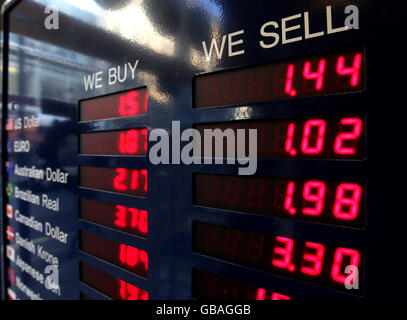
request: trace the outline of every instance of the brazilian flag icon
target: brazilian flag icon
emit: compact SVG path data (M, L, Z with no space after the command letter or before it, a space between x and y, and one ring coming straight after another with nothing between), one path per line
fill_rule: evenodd
M6 191L8 196L10 197L14 197L14 185L11 183L7 183L7 186Z

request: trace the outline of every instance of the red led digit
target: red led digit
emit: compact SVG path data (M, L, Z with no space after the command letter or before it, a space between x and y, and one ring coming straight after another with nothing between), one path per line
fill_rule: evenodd
M277 247L277 245L274 249L274 256L272 262L272 265L276 267L289 270L290 272L294 272L295 271L295 267L291 262L292 258L292 254L294 247L294 240L286 237L277 236L275 241L281 242L279 243L284 244L284 247ZM275 257L276 255L281 257L280 258L279 260L278 257Z
M119 113L122 116L128 116L135 115L139 114L139 110L140 108L138 99L139 93L136 91L131 91L124 95L120 96Z
M302 152L306 154L318 154L322 151L324 143L324 139L326 131L326 123L324 120L320 119L317 119L313 120L308 120L305 124L303 133L303 137L301 147ZM315 126L318 130L318 136L314 147L310 147L310 138L313 126L314 128Z
M316 90L322 90L324 81L324 76L326 64L326 59L321 59L318 64L318 68L317 72L311 72L311 62L307 61L304 65L303 73L303 77L308 80L316 80L315 86Z
M126 264L129 266L133 267L138 265L139 263L139 249L129 246L125 246L126 248Z
M355 87L358 86L359 82L360 74L360 70L362 63L362 54L359 53L354 56L353 62L353 66L351 67L346 68L345 65L345 57L341 55L338 59L337 64L337 73L342 76L351 76L351 80L350 82L351 86Z
M148 146L148 131L145 127L145 129L142 129L141 132L144 138L143 137L144 141L144 151L147 152ZM147 93L146 94L147 96Z
M121 228L128 228L128 222L130 219L130 228L139 230L142 234L147 234L148 230L147 219L147 211L143 210L139 210L134 208L129 208L119 205L115 205L116 210L115 215L114 225Z
M253 99L261 97L263 95L264 87L264 80L265 74L264 70L258 70L250 73L248 89L248 97L253 98Z
M233 203L237 202L237 201L239 197L239 192L240 180L234 177L231 177L226 180L226 182L224 194L224 198L225 202L233 204Z
M119 255L119 261L124 264L126 263L127 255L127 249L125 244L120 244Z
M127 226L126 217L126 207L120 205L116 205L116 209L118 210L115 214L116 218L114 222L115 225L119 227L124 228Z
M295 132L295 125L294 123L290 123L287 130L287 136L285 146L285 151L291 155L291 156L295 156L297 153L298 152L294 149L293 148L293 140Z
M343 184L339 185L336 195L336 200L334 206L334 216L339 219L346 220L353 220L357 217L359 212L359 208L362 191L362 189L360 185L348 183ZM349 197L345 197L346 193L353 194Z
M313 276L318 276L321 272L322 268L322 264L325 250L325 247L321 244L310 242L306 242L305 245L308 248L314 249L315 253L311 254L306 252L303 256L303 261L306 261L312 263L313 265L312 267L302 266L301 268L301 272L308 275Z
M148 296L148 292L144 290L140 290L140 293L139 300L149 300Z
M348 275L342 273L342 270L348 265L350 265L358 267L359 265L360 257L360 253L357 251L352 249L342 248L338 248L335 252L334 259L334 263L332 267L331 274L332 279L337 282L341 283L345 283L345 280L350 276L352 276L352 274L348 274ZM349 260L350 258L350 263L343 266L343 261L346 256Z
M133 170L132 172L131 185L131 189L133 190L137 190L139 186L139 178L140 174L138 170Z
M258 260L263 256L264 236L261 234L255 233L249 233L249 238L247 252L247 257L253 260Z
M286 198L285 196L284 206L285 210L286 210L292 215L294 215L296 213L296 209L293 207L292 207L294 191L295 191L295 183L293 182L289 182L287 187Z
M273 292L271 298L271 300L290 300L292 299L288 296Z
M208 176L205 176L204 185L204 190L203 195L204 199L208 201L212 201L215 200L218 193L217 192L218 178L213 176Z
M355 140L359 138L361 134L362 130L362 120L358 118L345 118L341 119L341 124L345 126L353 126L353 128L352 132L348 132L339 134L336 139L335 142L334 146L334 150L337 154L346 155L352 155L356 153L356 149L355 148L345 147L343 145L344 141Z
M239 230L232 229L227 227L226 231L226 235L224 243L224 251L229 254L235 254L238 252L239 246L239 241L240 237L239 234Z
M147 215L147 211L145 210L140 210L139 217L139 229L142 233L147 234L148 230L148 224Z
M121 299L125 300L127 297L126 282L122 280L118 279L119 285L120 286L119 291Z
M127 186L124 183L126 179L127 175L127 170L123 168L117 168L116 171L117 175L115 177L113 181L113 186L116 190L123 191L127 190Z
M303 194L303 198L308 202L314 202L314 206L311 208L303 208L302 212L307 215L317 216L321 214L323 210L326 190L326 187L324 183L319 181L309 181L304 185Z
M130 212L131 220L131 227L133 228L137 228L139 224L139 210L137 209L132 208L128 208L129 212Z
M266 294L266 290L261 288L260 287L257 291L256 298L256 300L265 300Z
M237 77L229 76L226 81L225 94L225 99L229 100L230 101L236 99L236 96L237 98L239 93L240 77Z
M122 280L118 279L120 288L119 289L120 296L122 300L148 300L148 293L145 291Z
M140 153L140 147L142 144L143 151L147 152L147 129L133 129L120 133L119 138L118 149L121 154L135 154Z
M127 133L126 153L130 154L134 154L138 152L139 138L139 130L129 130Z
M125 264L133 267L133 266L137 265L138 261L138 249L128 246L124 244L120 244L119 255L119 259L122 264Z
M148 93L146 89L145 95L144 108L143 112L146 113L148 109Z
M128 295L127 300L139 300L140 289L137 287L130 284L126 284L126 287Z
M148 173L146 169L142 169L141 172L141 174L144 178L144 184L143 189L146 193L148 190Z
M129 208L129 210L131 214L131 225L132 229L137 227L139 231L145 234L147 234L148 230L147 216L147 212L148 211Z
M140 260L143 265L145 270L147 271L148 269L148 256L147 252L143 250L139 250L139 256Z
M296 90L293 89L293 83L294 73L295 69L294 64L290 64L287 70L285 89L285 92L291 96L296 96L297 94Z
M127 94L126 99L126 105L130 107L129 108L127 111L127 115L136 115L140 113L140 105L138 100L139 92L137 91L131 91Z
M121 154L125 154L127 150L127 136L125 132L121 133L120 132L119 141L119 151Z
M285 295L280 294L272 291L270 300L291 300L291 298ZM258 290L257 288L256 300L265 300L266 298L267 292L265 289L259 288Z
M263 203L265 184L264 180L255 179L251 179L249 187L248 200L248 204L251 206L256 207L260 207Z
M147 180L147 175L148 173L146 169L141 169L143 170L132 170L130 186L131 190L137 190L141 188L139 187L144 188L143 189L146 193L148 189ZM142 184L142 177L144 178L144 184Z
M119 261L122 263L127 265L131 267L134 267L142 263L145 270L148 270L148 257L147 252L143 251L145 250L140 250L131 246L128 246L124 244L120 244L119 257Z

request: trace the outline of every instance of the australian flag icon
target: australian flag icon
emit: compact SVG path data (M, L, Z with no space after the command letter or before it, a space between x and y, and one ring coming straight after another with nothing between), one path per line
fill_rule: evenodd
M14 170L14 163L9 161L7 161L5 162L6 172L8 174L13 174Z

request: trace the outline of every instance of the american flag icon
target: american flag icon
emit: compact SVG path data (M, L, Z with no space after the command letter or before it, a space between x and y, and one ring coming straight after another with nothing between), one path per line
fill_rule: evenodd
M13 118L7 118L6 121L5 130L8 131L12 130L14 129L13 122Z

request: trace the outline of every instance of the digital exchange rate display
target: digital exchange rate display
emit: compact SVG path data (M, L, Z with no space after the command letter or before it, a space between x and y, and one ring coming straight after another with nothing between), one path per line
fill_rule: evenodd
M118 278L112 276L89 265L85 263L81 262L80 265L80 280L85 283L96 289L109 297L114 300L148 300L149 298L148 292L136 286L122 280ZM82 299L86 300L86 297L82 296Z
M140 276L147 278L148 274L148 255L146 251L121 243L116 242L85 231L81 231L80 244L80 249L85 252L121 267Z
M347 279L352 284L356 276L363 280L363 255L358 249L328 246L322 243L297 240L289 237L264 234L199 222L194 222L193 246L194 251L208 256L273 273L280 274L292 278L321 285L343 291L347 290L344 284ZM359 269L358 275L352 270L348 273L344 272L349 264ZM361 287L350 292L354 294L361 294Z
M84 100L81 101L79 107L79 121L90 121L124 117L140 115L146 114L148 107L148 95L147 88L139 88L141 89L136 89L95 98Z
M117 204L112 204L88 199L82 198L80 200L80 217L85 220L89 221L108 227L143 237L143 238L147 238L148 232L148 214L147 210L142 210Z
M365 119L361 116L320 116L316 117L290 118L259 120L252 120L205 124L198 124L194 126L201 134L203 138L202 151L204 155L204 146L211 142L205 139L205 131L218 129L223 131L232 130L235 135L234 141L237 145L238 134L238 130L248 130L253 129L257 130L257 157L268 159L331 159L354 160L363 160L365 156ZM228 156L228 144L224 142L224 157ZM250 141L248 137L245 137L245 150L248 150ZM212 142L212 156L215 155L214 144Z
M135 129L114 131L83 133L79 134L79 154L98 155L118 155L145 156L147 152L147 139L148 131L145 127L140 129Z
M101 191L114 193L118 196L122 195L146 198L148 191L148 169L133 169L118 167L84 165L79 167L79 186L97 193ZM79 216L83 221L126 233L144 239L148 238L148 211L131 206L124 206L119 203L111 203L80 197L79 202ZM79 133L79 155L88 157L97 156L130 156L145 157L147 153L148 129L143 125L139 127L122 130L115 129L107 131L87 132ZM80 248L82 252L114 265L143 278L148 279L148 263L149 257L147 251L119 242L110 240L102 235L80 230ZM141 88L81 101L79 107L79 121L86 121L103 120L110 122L115 119L133 116L142 116L146 114L148 97L147 88ZM140 288L108 274L85 263L81 263L81 281L113 299L130 300L148 300L148 292ZM86 299L86 294L81 296Z
M195 93L194 108L216 107L226 105L234 105L270 101L283 99L296 98L362 91L364 87L364 57L363 50L349 50L333 53L286 61L210 74L198 75L194 80L194 87Z
M291 300L291 297L277 292L260 288L238 281L227 278L197 269L193 269L193 297L200 299L232 300Z
M278 178L252 176L254 177L210 174L195 174L193 186L194 204L207 207L274 216L312 221L352 227L362 227L364 222L364 205L365 193L363 184L346 181L331 181L323 179L312 179L312 180L289 178L284 179Z
M402 215L389 208L388 204L399 206L387 180L395 178L400 171L393 156L385 154L383 144L394 142L390 129L394 125L394 101L402 95L394 84L403 83L393 76L399 61L395 47L385 48L368 33L383 39L392 35L371 23L377 8L367 2L356 3L361 28L347 28L345 4L305 1L286 6L262 0L257 5L218 0L215 7L223 13L222 18L206 14L214 8L207 0L192 6L177 6L173 9L180 21L186 21L193 15L197 23L192 29L167 30L173 19L158 7L143 11L153 30L154 41L136 41L134 37L117 36L123 28L114 28L102 18L96 27L93 40L65 38L54 48L28 30L25 44L16 42L21 34L13 16L8 48L5 42L5 77L4 108L9 141L3 141L7 173L5 186L8 217L4 226L5 269L10 266L8 284L17 294L17 298L27 298L13 276L18 277L43 298L78 298L80 293L93 299L101 298L97 291L114 299L180 298L283 300L306 296L308 288L314 298L361 296L368 299L384 296L402 296L401 272L393 268L387 282L378 279L388 257L393 259L402 246L391 242L390 234L400 234L405 223ZM258 129L258 168L253 176L234 176L238 165L226 164L227 146L222 165L154 165L147 160L150 130L169 129L171 122L181 120L181 128L212 129ZM46 291L21 268L20 258L42 273L48 261L22 247L32 241L60 260L61 295ZM348 265L358 266L360 290L346 290L343 280ZM84 26L75 14L84 11L70 3L66 12L72 17L71 34L82 35ZM46 181L49 170L66 175L66 182ZM50 236L58 230L68 235L66 244ZM97 17L113 12L111 6L100 6ZM17 13L29 16L29 6L22 2ZM123 6L118 14L127 16L135 6ZM368 180L369 168L380 168ZM135 34L143 34L142 28L135 25ZM26 201L38 195L39 203ZM77 287L78 269L82 283ZM44 179L39 179L39 170L43 170ZM174 267L186 262L180 271ZM68 48L78 48L73 55Z
M80 186L82 187L104 191L119 193L143 197L147 196L148 185L147 182L148 173L146 169L135 169L117 168L99 167L81 166L79 169Z
M223 174L195 173L193 177L193 204L208 208L226 210L236 215L241 212L328 224L335 226L362 229L365 224L365 185L363 181L318 177L307 179L293 177L237 176ZM230 107L253 103L363 91L365 86L364 50L345 50L340 52L261 65L200 75L194 77L194 107L199 109L226 106ZM330 246L323 243L300 240L277 234L268 234L194 221L193 226L193 247L195 252L230 262L320 285L345 292L345 282L356 283L363 282L363 255L360 249ZM362 114L351 114L292 117L288 116L279 118L194 124L194 128L199 131L203 140L201 153L205 156L229 158L238 156L235 146L244 141L245 151L252 142L248 136L239 139L239 131L255 129L257 133L257 157L263 159L350 160L364 161L366 155L366 117ZM215 297L222 300L233 299L291 299L286 295L250 285L199 270L194 270L194 295L198 298L207 299ZM221 139L223 154L215 149L216 137L204 135L207 130L219 130L225 134ZM213 147L210 154L203 148L209 144ZM361 287L349 293L361 295ZM355 268L348 272L349 265ZM217 215L216 210L209 214ZM289 166L296 166L294 161Z

